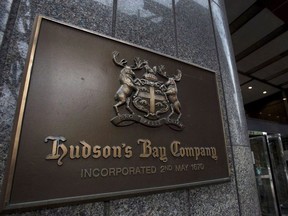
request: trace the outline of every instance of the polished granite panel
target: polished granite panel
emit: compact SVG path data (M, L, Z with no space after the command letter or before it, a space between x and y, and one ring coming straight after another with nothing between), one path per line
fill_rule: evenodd
M1 45L3 38L4 34L5 33L0 31L0 45Z
M219 69L217 58L217 54L213 32L213 27L210 12L209 4L208 0L181 0L176 2L175 6L176 16L178 50L178 54L180 58L209 69L216 71Z
M227 23L226 14L223 2L222 3L218 0L216 5L215 1L211 1L211 10L214 23L214 27L220 65L220 70L223 86L225 102L226 100L227 119L229 127L230 139L233 151L236 182L238 198L239 200L239 211L240 215L260 215L259 203L255 181L255 177L253 169L253 164L251 158L250 144L248 138L246 121L244 113L242 99L233 52L230 38L229 29Z
M8 19L9 14L11 5L11 1L1 1L0 4L0 29L1 31L5 31L6 26Z
M226 14L224 8L220 8L219 5L212 1L211 2L211 9L214 22L214 26L220 66L220 70L225 94L224 97L226 102L229 127L232 145L238 145L249 146L249 142L248 138L247 127L244 111L241 92L238 79L237 70L235 64L234 54L232 48L229 31L229 28L227 24Z
M126 199L111 201L110 205L110 209L109 211L111 216L128 215L147 216L145 215L154 216L188 216L188 190L182 190L180 191L170 192L139 197L135 197L130 199Z
M2 185L5 169L9 147L11 136L10 137L14 116L14 115L16 108L16 99L13 97L11 89L7 84L2 82L2 80L1 79L2 86L0 86L0 117L1 115L0 122L0 185ZM0 189L1 191L1 186Z
M0 14L1 14L3 10L7 12L9 12L10 11L13 0L3 0L5 1L0 1L0 12L1 10Z
M104 205L100 205L97 203L90 203L88 204L87 204L71 206L57 208L49 209L38 210L24 213L20 213L8 214L11 216L38 216L48 216L52 215L57 216L103 216L104 214Z
M251 150L250 147L240 146L233 146L235 169L237 181L239 197L241 212L243 216L248 216L252 215L254 216L261 215L260 207L259 202L256 183L254 170L253 166Z
M7 159L8 154L7 154L9 146L3 142L1 143L0 144L0 186L2 185L4 178L4 173L6 165ZM3 188L0 188L0 193L2 189Z
M117 6L117 13L115 33L115 37L122 40L126 41L166 54L173 56L176 56L176 46L175 31L173 17L172 0L145 0L147 1L139 0L119 0Z
M236 191L235 188L235 182L231 183L228 183L213 185L206 187L202 187L190 190L190 215L207 215L236 216L240 215L239 210Z
M217 71L216 74L216 78L219 101L219 104L222 118L223 128L224 137L225 137L226 146L229 147L231 146L231 141L229 135L230 137L229 130L229 126L228 122L227 109L226 103L224 95L223 85L221 76L220 71Z
M239 208L237 196L237 185L236 185L232 151L231 147L228 146L227 149L231 181L229 182L215 185L205 186L189 190L190 215L214 215L229 216L233 215L234 216L241 215L239 212Z
M6 13L2 11L1 10L0 19L0 44L1 46L4 34L6 27L6 26L8 19L8 15L9 15L6 11Z
M213 1L215 3L219 6L220 6L220 8L226 7L225 6L225 1L223 0L209 0L211 3Z
M7 24L10 11L11 10L12 0L2 0L4 1L0 1L0 47L2 43L2 41L6 27Z
M31 16L34 18L35 15L39 14L54 18L55 19L87 29L98 32L108 35L111 35L112 23L112 10L113 0L91 0L87 1L75 0L64 1L58 0L41 0L35 1L31 0L26 2L31 10Z

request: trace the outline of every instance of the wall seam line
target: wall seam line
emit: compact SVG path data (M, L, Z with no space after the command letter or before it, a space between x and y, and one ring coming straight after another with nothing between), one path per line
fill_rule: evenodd
M193 215L191 214L190 201L190 189L187 189L187 193L188 207L188 215Z
M175 0L172 0L172 9L173 17L174 29L175 45L176 53L176 57L179 58L178 49L178 36L177 31L176 16L176 11Z
M111 36L114 37L115 37L116 33L116 29L117 13L118 2L117 0L113 0L112 11L112 25Z
M109 216L110 214L110 201L104 201L104 211L103 209L104 213L104 216Z

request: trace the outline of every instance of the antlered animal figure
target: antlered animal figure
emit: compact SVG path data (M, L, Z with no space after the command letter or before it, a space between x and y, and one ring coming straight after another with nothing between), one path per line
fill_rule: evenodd
M135 90L137 95L138 90L136 86L134 84L135 74L133 70L138 70L142 69L146 62L141 62L139 58L135 58L134 61L134 65L132 66L127 66L127 60L123 59L119 61L116 59L119 54L119 52L115 51L111 54L113 54L113 60L116 65L123 67L123 68L120 72L119 80L120 82L120 86L115 95L114 98L117 102L114 106L115 111L117 116L119 113L118 107L126 103L126 107L127 109L130 113L134 113L132 109L130 107L130 97Z

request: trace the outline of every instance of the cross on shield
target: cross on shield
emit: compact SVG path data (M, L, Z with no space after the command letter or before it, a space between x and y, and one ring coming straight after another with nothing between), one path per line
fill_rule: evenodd
M159 114L167 112L169 108L168 102L164 92L153 82L149 82L142 85L139 84L138 87L139 92L133 101L133 104L137 109L146 113L145 117L158 117Z

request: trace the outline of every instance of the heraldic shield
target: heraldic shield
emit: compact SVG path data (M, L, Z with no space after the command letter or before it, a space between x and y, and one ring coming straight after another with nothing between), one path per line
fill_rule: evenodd
M181 114L181 106L177 96L178 92L176 82L181 81L182 74L180 70L178 70L178 74L171 77L168 77L164 66L162 65L151 68L147 60L141 60L137 56L134 60L134 65L130 66L127 65L127 61L124 59L117 61L118 51L113 51L113 60L116 65L123 67L123 68L120 72L119 80L120 86L114 97L116 103L114 106L116 116L110 120L116 126L127 126L136 123L151 127L159 127L165 124L175 130L183 130L184 126L180 121ZM127 111L123 114L119 112L119 107L125 104ZM134 71L142 69L142 78L137 77ZM158 79L157 75L167 80L166 82Z
M162 114L168 112L170 107L166 96L163 90L163 86L161 86L161 83L157 82L152 82L144 79L140 81L137 80L135 84L137 86L138 90L138 94L133 97L135 97L133 100L133 104L137 109L142 111L146 113L145 117L149 118L150 119L158 119L160 114Z

